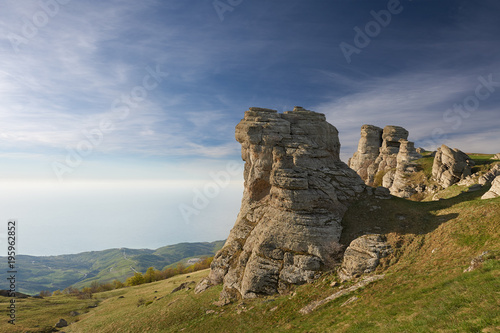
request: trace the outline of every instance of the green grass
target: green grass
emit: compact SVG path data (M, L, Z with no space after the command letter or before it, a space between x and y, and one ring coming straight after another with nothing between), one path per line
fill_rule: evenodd
M497 160L492 160L493 155L495 154L468 154L475 163L475 165L472 169L473 174L474 173L483 173L491 169L492 165L497 163L499 161Z
M222 286L214 287L196 296L192 289L170 294L173 288L186 281L198 281L207 274L207 270L180 276L150 284L95 294L96 299L84 301L67 296L50 297L43 300L21 300L16 328L1 326L0 332L24 332L55 324L59 318L75 321L65 332L313 332L500 332L500 199L480 200L485 188L477 192L463 193L449 199L432 202L414 202L397 198L386 200L366 198L352 205L345 216L342 242L347 244L354 238L366 232L384 233L395 252L383 260L375 273L384 273L387 277L364 288L326 304L308 315L302 315L297 311L312 301L326 297L346 285L339 284L333 288L329 284L338 278L335 273L326 273L314 283L297 287L294 294L239 301L220 308L213 304L217 299ZM462 271L469 266L472 258L488 250L491 254L479 269L466 273ZM85 310L88 302L98 302L98 306L76 317L69 317L69 311ZM359 299L346 306L340 306L354 294Z
M434 157L430 156L425 156L413 162L417 164L420 166L421 170L427 178L428 179L432 179L432 168L434 160Z

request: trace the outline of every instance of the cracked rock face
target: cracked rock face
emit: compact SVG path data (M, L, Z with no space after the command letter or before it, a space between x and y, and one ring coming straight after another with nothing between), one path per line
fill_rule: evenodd
M245 112L245 117L236 127L236 138L242 147L242 158L245 162L244 177L244 192L240 212L225 245L215 256L209 277L198 286L197 293L210 285L225 283L221 298L251 298L261 295L269 295L285 290L291 285L312 281L318 273L327 267L340 250L341 221L349 202L363 192L366 186L357 174L339 159L340 146L337 129L326 121L324 115L297 107L293 110L279 115L275 110L255 108Z
M434 161L432 170L432 174L435 180L442 186L446 188L464 179L472 174L472 168L475 164L473 160L468 155L457 149L452 149L443 144L437 151Z

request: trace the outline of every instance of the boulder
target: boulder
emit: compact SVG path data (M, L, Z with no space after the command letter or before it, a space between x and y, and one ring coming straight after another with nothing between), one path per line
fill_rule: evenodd
M353 240L347 248L344 254L344 258L339 272L339 276L342 281L347 281L360 276L363 274L371 272L375 270L379 263L381 258L385 257L392 252L390 245L388 245L382 235L374 234L364 235Z
M499 160L500 160L500 153L496 154L490 159Z
M497 176L492 183L492 185L489 191L484 194L481 198L482 199L488 199L495 198L500 196L500 176Z
M475 165L474 161L466 154L457 149L452 149L443 144L437 151L434 161L432 171L433 178L443 187L446 188L471 175L472 166Z
M349 203L365 191L366 187L360 177L339 158L340 146L337 129L327 122L323 114L297 107L282 114L270 109L252 108L245 112L244 118L236 127L236 139L241 145L242 158L245 162L244 175L244 190L241 208L234 226L223 248L215 255L208 278L200 282L196 290L200 291L209 286L224 282L221 299L242 298L252 298L286 291L290 285L311 282L322 270L327 269L332 257L338 256L340 247L341 221Z
M189 285L195 282L191 281L189 282L185 282L180 285L172 290L171 293L172 294L181 290L186 289L190 289Z
M56 329L57 328L67 327L68 325L67 321L64 319L60 319L55 325Z

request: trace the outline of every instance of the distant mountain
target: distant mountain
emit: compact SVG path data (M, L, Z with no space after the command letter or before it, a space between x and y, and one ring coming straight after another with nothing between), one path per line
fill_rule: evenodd
M212 256L224 245L224 240L212 242L182 243L162 247L155 250L147 249L131 249L125 248L86 252L68 255L48 256L38 256L20 255L16 256L17 280L17 291L29 294L37 294L43 290L62 290L69 286L79 288L90 285L93 280L102 283L106 283L117 279L123 282L137 271L143 273L150 267L161 270L170 265L174 265L194 257ZM8 271L6 257L0 257L0 270L4 272ZM8 289L7 280L3 279L0 282L0 289Z

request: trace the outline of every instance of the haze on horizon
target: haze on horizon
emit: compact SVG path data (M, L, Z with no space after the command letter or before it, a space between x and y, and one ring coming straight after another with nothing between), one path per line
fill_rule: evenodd
M239 210L243 190L242 167L239 144L234 140L234 128L250 106L270 108L283 112L297 105L322 113L339 130L344 162L355 152L362 124L404 126L417 146L434 149L443 143L467 152L500 153L500 59L499 1L412 0L312 1L301 0L253 1L202 0L186 2L167 0L123 1L69 0L6 1L0 15L1 47L0 72L0 227L1 243L5 241L7 219L18 218L20 226L18 237L21 254L44 255L72 253L117 247L154 248L186 241L212 241L226 238Z

